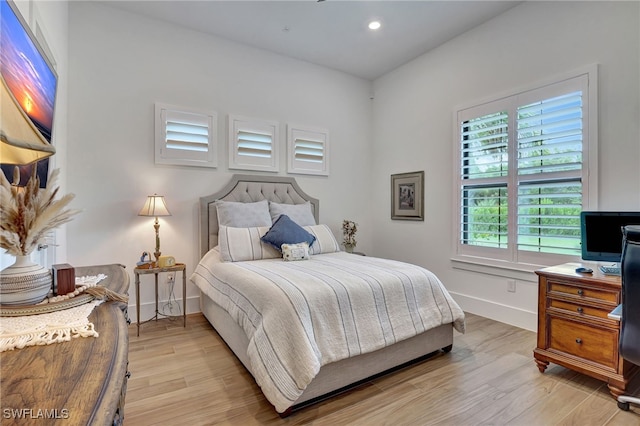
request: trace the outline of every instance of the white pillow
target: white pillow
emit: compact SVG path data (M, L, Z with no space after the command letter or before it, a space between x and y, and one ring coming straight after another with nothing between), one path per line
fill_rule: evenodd
M278 258L282 256L280 252L272 246L261 241L261 237L269 230L269 227L252 227L244 228L223 226L220 226L218 237L220 255L223 261L231 262Z
M267 200L251 203L246 203L217 200L216 205L219 226L228 226L240 228L249 227L271 226L272 224Z
M303 242L304 243L290 244L282 244L281 248L282 250L283 260L287 261L307 260L310 259L309 251L309 247L307 243Z
M310 249L310 254L314 255L326 253L332 253L340 251L340 246L329 227L325 224L319 224L321 225L306 226L302 227L316 238Z
M309 201L302 204L282 204L273 202L269 202L269 208L271 219L274 223L281 214L285 214L286 215L297 224L301 226L306 226L317 225L311 209L311 205Z

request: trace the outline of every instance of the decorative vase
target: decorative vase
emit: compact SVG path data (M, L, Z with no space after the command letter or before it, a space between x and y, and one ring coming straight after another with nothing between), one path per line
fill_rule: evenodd
M0 271L0 304L7 305L30 305L39 303L45 298L51 289L52 285L52 276L50 270L32 261L28 255L16 256L16 260L14 264Z
M344 244L345 250L348 253L353 253L354 247L354 245L352 244Z

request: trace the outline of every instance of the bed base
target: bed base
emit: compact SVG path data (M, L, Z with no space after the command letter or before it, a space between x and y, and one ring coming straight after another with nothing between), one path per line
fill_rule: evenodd
M446 324L380 350L325 365L296 402L279 416L286 417L296 411L340 394L375 378L398 370L422 361L431 357L440 352L448 353L452 349L453 339L453 328L452 324ZM248 340L244 332L226 312L201 292L200 304L201 310L205 316L230 349L253 376L250 362L246 352L248 345Z
M307 401L298 403L290 407L284 412L279 414L281 418L285 418L289 416L293 413L307 407L326 400L341 394L352 390L380 377L396 372L403 369L420 363L436 356L442 353L449 353L452 349L453 345L449 345L447 346L427 354L415 359L365 378L350 384Z

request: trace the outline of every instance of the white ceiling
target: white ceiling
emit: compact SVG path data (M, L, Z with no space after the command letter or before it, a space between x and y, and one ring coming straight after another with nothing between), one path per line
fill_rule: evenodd
M348 1L328 0L319 2L315 0L263 1L165 1L117 1L100 1L110 6L177 24L234 41L331 68L370 80L374 79L502 13L521 2L501 0L497 1L443 1L425 0L403 1ZM373 19L381 20L382 26L378 31L368 30L367 23Z

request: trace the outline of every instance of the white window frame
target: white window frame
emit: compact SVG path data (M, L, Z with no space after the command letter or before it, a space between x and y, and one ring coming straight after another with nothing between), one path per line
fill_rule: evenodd
M206 111L176 106L160 103L155 103L155 164L206 167L213 168L217 167L218 138L217 133L217 113L213 111ZM194 132L203 131L197 137L201 140L193 144L193 148L189 147L188 134L184 139L173 143L169 141L167 136L170 131L167 123L181 121L192 127Z
M511 111L531 100L527 98L532 92L550 90L552 94L556 87L565 83L580 81L583 97L582 210L597 209L598 172L597 161L598 142L597 115L597 64L549 80L499 96L459 108L453 113L454 137L454 154L453 201L454 219L452 225L452 259L454 266L458 268L513 277L525 277L519 272L531 272L542 266L580 260L580 256L519 251L517 247L517 190L518 176L511 167L517 160L516 156L515 117L509 114L509 156L508 197L510 201L508 224L509 232L509 249L502 249L465 245L461 240L462 203L461 198L463 183L461 171L461 123L466 120L496 112L496 105L500 103ZM542 94L539 100L545 99Z
M288 173L297 174L320 175L329 176L329 160L330 156L329 135L329 130L291 124L287 124L287 152L288 164L287 169ZM306 148L299 146L307 141L314 145L310 150L310 154L322 160L305 160L299 156L300 150Z
M228 117L228 137L229 159L229 169L251 170L256 171L275 172L279 172L279 130L280 124L276 121L265 120L230 114ZM244 134L247 138L253 135L264 140L257 142L263 146L257 149L260 150L266 148L265 142L269 140L269 149L263 150L263 155L255 155L249 150L243 153L243 145L248 142L240 139L240 134Z

